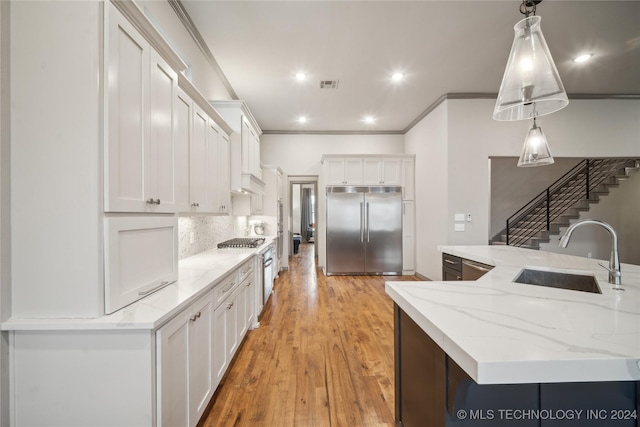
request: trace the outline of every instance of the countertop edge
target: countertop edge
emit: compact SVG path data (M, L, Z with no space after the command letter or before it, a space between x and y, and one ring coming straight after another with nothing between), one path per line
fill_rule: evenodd
M153 330L157 329L166 323L187 307L212 289L230 273L252 257L256 256L275 240L276 236L265 236L265 242L257 248L243 250L237 261L222 273L215 274L211 279L198 279L209 283L198 285L198 289L191 291L186 291L180 288L180 278L175 282L111 314L106 314L96 318L12 318L0 323L0 330L5 331L81 331L85 330L118 331ZM158 307L153 304L155 298L172 291L177 293L185 292L184 297L176 304L171 307ZM179 264L208 257L212 260L218 255L223 254L227 256L233 252L220 252L216 249L211 249L181 260ZM135 320L135 311L145 310L144 320ZM131 313L132 319L125 318ZM210 272L216 271L213 267Z

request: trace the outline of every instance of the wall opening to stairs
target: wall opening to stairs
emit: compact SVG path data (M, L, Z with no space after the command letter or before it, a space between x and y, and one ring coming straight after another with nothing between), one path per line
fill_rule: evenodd
M490 220L489 237L494 236L504 230L506 219L580 162L583 158L554 158L555 163L547 166L522 168L517 167L518 157L490 157L490 178L491 182L490 189L491 193L490 202Z
M491 209L490 216L491 237L505 228L505 220L533 197L582 160L577 158L556 158L554 165L535 168L516 168L517 157L491 158ZM618 233L621 262L640 265L640 253L637 249L640 236L640 172L629 173L628 179L621 181L619 186L610 188L608 194L600 196L598 203L591 204L589 210L580 212L579 217L571 222L587 219L598 219L611 224ZM606 231L598 227L582 227L573 235L569 246L565 249L558 247L557 236L551 236L550 243L540 243L540 250L574 255L608 260L611 247L610 237ZM566 231L566 227L561 227L559 236Z

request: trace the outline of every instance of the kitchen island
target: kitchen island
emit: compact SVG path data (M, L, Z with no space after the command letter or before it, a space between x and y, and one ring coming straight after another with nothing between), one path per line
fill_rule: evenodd
M439 251L496 267L477 281L435 282L387 282L386 290L396 305L396 418L405 425L454 426L463 425L556 426L637 426L638 384L640 377L640 266L622 264L622 291L614 291L608 283L608 272L598 265L598 260L504 246L442 246ZM524 267L557 270L595 276L602 294L560 289L512 282Z

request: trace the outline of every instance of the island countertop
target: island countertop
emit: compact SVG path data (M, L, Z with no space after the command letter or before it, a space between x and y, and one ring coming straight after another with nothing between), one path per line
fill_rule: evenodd
M640 266L622 264L622 291L613 290L608 281L608 272L598 265L599 260L506 246L440 246L441 252L496 266L478 281L452 281L386 282L386 291L397 305L404 311L478 384L498 384L640 380ZM565 270L570 273L595 275L603 294L598 294L517 283L512 282L524 266L542 269Z

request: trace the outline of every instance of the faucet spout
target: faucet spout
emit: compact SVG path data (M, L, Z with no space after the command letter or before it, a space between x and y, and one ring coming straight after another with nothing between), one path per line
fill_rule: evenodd
M616 232L612 226L602 221L596 220L584 220L573 224L568 228L564 235L560 237L559 245L564 248L568 246L571 236L575 229L581 226L590 224L599 226L607 230L611 237L612 241L612 246L608 268L602 265L605 268L609 271L609 283L614 285L613 289L619 290L623 290L621 286L621 273L618 249L618 237Z

